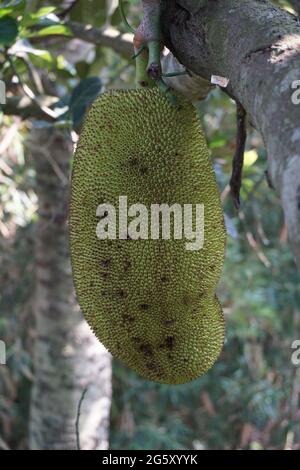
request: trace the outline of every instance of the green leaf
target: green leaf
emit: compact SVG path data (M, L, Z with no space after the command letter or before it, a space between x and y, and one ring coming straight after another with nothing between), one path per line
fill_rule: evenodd
M246 167L250 167L251 166L256 162L258 158L258 154L256 150L254 149L252 150L246 151L244 155L244 164Z
M74 128L78 128L84 117L85 113L87 109L93 102L100 92L102 87L101 80L97 77L90 77L81 81L74 89L71 96L69 106L72 117Z
M1 18L0 19L0 45L5 46L9 46L13 44L18 35L18 26L17 21L13 18L9 16L5 16Z
M15 18L19 15L23 13L25 8L26 4L25 0L13 0L15 1L7 2L6 1L5 6L1 7L0 8L0 19L4 16L9 15Z
M52 7L45 7L41 8L35 13L29 13L25 14L21 22L22 27L27 27L32 26L36 24L40 24L42 18L44 18L55 11L57 7L50 6Z
M72 32L71 31L67 26L58 24L54 25L43 28L38 31L30 33L27 37L42 37L51 35L55 35L72 36Z
M33 64L37 67L46 67L50 68L55 62L53 57L48 51L44 50L45 51L41 50L39 51L29 52L29 56Z
M110 18L110 22L112 26L119 26L122 22L122 18L120 12L121 11L117 8L113 13ZM124 10L126 15L126 9L124 5Z
M36 13L32 13L31 16L33 18L39 18L44 17L52 13L56 10L56 7L54 6L50 6L48 7L43 7L39 9Z
M38 66L36 67L50 66L55 63L55 58L51 55L49 51L42 49L35 48L29 41L25 40L18 40L11 49L11 54L17 57L21 57L25 54L28 54L34 65Z
M227 139L222 136L218 135L215 135L211 141L209 143L209 148L212 149L220 148L226 146L227 141L225 140Z

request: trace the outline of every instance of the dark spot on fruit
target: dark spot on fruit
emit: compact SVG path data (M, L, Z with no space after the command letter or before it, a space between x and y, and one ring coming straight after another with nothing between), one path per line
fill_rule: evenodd
M106 260L102 260L100 263L102 267L107 268L109 267L111 263L111 259L104 259Z
M130 165L135 166L137 166L139 162L137 158L135 157L131 157L129 161Z
M144 304L140 304L140 309L144 311L149 310L150 307L149 304L143 303Z
M155 368L155 364L151 362L147 362L146 365L147 368L151 370L154 370Z
M142 344L139 349L140 349L141 352L146 356L153 356L153 350L151 345L147 343L146 344Z
M94 287L94 282L92 281L90 281L90 285L89 283L90 287Z
M172 355L170 354L168 354L168 359L172 359Z
M167 336L166 341L166 345L169 350L173 350L174 346L174 336Z
M188 358L184 358L184 362L187 363L188 362Z
M141 175L147 175L148 173L148 168L146 167L141 167L140 170Z
M118 289L118 296L122 298L126 298L128 294L127 293L124 289L120 289L119 291Z
M168 280L167 276L162 276L161 278L161 282L165 283L169 281Z
M165 320L165 326L172 326L174 324L174 320Z
M103 279L107 279L109 275L109 273L105 272L101 272L100 275Z
M141 340L141 338L137 337L132 337L132 340L137 343L139 343Z

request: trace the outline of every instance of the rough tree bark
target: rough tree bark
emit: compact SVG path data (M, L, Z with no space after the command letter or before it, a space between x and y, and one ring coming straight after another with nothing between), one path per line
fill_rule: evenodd
M106 449L108 444L108 427L111 393L111 370L110 357L92 333L81 315L74 296L69 254L67 226L67 216L69 188L69 171L72 152L72 142L68 133L52 129L44 129L32 128L28 142L28 148L34 160L36 169L36 186L39 202L39 218L36 235L36 287L34 309L36 324L35 357L35 376L31 404L30 431L30 449L76 449L76 430L75 425L78 403L84 389L88 387L82 406L80 418L81 449Z
M268 155L269 174L272 185L280 195L288 229L289 237L298 265L300 265L300 105L293 104L292 96L295 91L292 87L293 82L300 80L300 22L298 18L272 5L268 0L205 0L196 2L192 0L163 0L164 7L163 22L164 33L168 46L180 62L195 73L209 80L212 74L224 76L230 79L228 90L232 96L240 102L247 112L252 123L262 134Z

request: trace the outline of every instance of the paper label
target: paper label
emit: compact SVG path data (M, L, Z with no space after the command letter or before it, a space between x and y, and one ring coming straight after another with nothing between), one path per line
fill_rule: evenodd
M211 78L211 83L215 85L217 85L223 88L226 88L228 86L229 80L228 78L215 75L212 75Z

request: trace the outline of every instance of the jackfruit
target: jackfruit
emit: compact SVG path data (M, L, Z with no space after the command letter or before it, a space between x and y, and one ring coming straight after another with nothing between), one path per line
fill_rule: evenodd
M224 259L225 233L221 203L205 139L194 107L183 98L178 96L178 107L172 106L157 88L148 90L110 91L100 96L92 106L85 121L75 154L73 169L69 224L71 254L74 282L79 303L87 321L98 338L111 353L146 379L169 384L178 384L190 381L205 373L216 361L223 346L224 336L224 320L221 307L215 294ZM150 229L148 239L135 239L119 228L125 224L118 211L120 197L126 198L128 208L135 204L143 204L151 212L151 204L186 205L204 204L204 244L201 250L188 249L186 238L151 239ZM110 210L99 212L98 207L115 207L117 225L111 233L119 234L115 239L100 240L96 230L100 221L106 221ZM175 215L171 220L172 230L175 226ZM162 229L161 218L158 227Z

